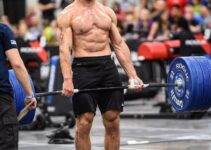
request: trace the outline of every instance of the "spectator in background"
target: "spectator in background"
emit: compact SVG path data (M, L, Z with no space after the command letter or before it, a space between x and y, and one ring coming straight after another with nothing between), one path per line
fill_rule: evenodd
M208 7L203 5L202 7L201 5L200 14L200 15L204 21L204 17L205 18L209 15L209 11Z
M139 13L139 19L138 19L136 24L135 29L139 34L139 38L147 39L145 38L147 38L152 26L153 22L150 17L150 11L147 9L141 9Z
M32 20L34 16L40 16L38 14L37 7L34 5L30 5L28 8L27 16L24 18L26 19L24 19L28 27L29 25L29 27L32 26Z
M203 24L203 28L206 29L211 29L211 1L209 5L208 3L208 14L205 18Z
M204 5L207 5L208 4L210 0L200 0L200 3ZM185 0L188 2L186 3L193 4L193 1L195 0Z
M148 40L158 39L159 40L164 40L169 39L170 32L169 27L168 15L168 11L164 10L159 14L159 17L156 22L153 23L151 30L148 37Z
M31 26L29 28L29 32L30 32L32 36L30 40L36 40L41 36L42 32L42 28L40 20L38 16L33 16L31 20Z
M136 5L136 0L121 0L120 6L122 10L126 13L134 13Z
M56 40L57 42L56 37L57 25L55 20L54 20L49 24L48 22L44 22L47 24L44 24L44 26L43 35L47 41L48 44L53 45L51 44L56 44Z
M152 10L153 4L155 1L156 0L140 0L140 3L141 7L139 8L145 8L149 10Z
M117 17L117 26L119 31L121 35L124 35L125 32L124 27L125 20L126 16L124 11L122 11L119 3L118 2L114 2L112 6L112 8L114 11Z
M200 27L198 23L194 17L194 15L193 6L190 4L189 4L185 6L184 13L184 18L180 20L179 25L180 30L179 31L197 32L201 31L200 30Z
M39 7L42 13L42 16L44 20L47 20L51 22L51 21L55 19L54 12L56 8L55 0L39 0Z
M123 23L125 20L125 16L126 18L125 13L125 12L121 10L120 4L118 2L114 2L112 6L112 8L117 16L117 19Z
M163 0L158 0L154 2L153 5L153 11L151 15L151 18L154 20L152 21L156 21L159 17L161 12L166 9L166 2Z
M122 21L121 22L118 18L117 21L117 27L121 35L124 36L125 32L125 31Z
M178 7L182 10L180 11L183 11L185 4L186 6L187 0L167 0L167 6L169 11L171 11L171 10L175 5L180 6Z
M134 35L134 31L135 27L134 29L136 23L136 19L137 21L135 14L134 14L130 13L132 14L128 14L126 15L126 19L125 24L126 22L125 27L125 39L137 39L138 37L135 33Z
M209 14L208 8L206 6L202 5L200 9L200 15L195 16L195 18L198 23L198 24L202 26L204 21L204 17L205 19Z
M148 8L148 1L150 0L140 0L141 9L142 8Z
M200 16L201 6L202 8L201 0L192 0L193 7L194 15L196 16Z
M33 35L28 31L28 27L25 21L23 20L21 20L17 26L17 30L16 35L17 37L25 41L30 40L28 39L32 39Z
M179 22L184 20L182 18L182 13L181 6L179 5L173 5L171 8L169 17L170 29L170 30L174 32L178 31L179 27Z

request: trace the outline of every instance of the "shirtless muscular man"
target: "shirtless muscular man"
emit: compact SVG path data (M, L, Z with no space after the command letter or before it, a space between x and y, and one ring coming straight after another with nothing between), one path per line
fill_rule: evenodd
M123 67L129 78L129 84L133 83L133 87L137 90L141 90L143 83L138 77L131 61L130 51L126 44L119 33L116 25L117 23L117 18L112 9L106 7L94 0L75 0L72 4L66 7L59 15L57 21L58 29L57 33L60 49L60 58L61 68L64 80L63 85L63 95L68 96L73 95L74 88L80 89L117 86L121 86L121 82L115 65L111 58L111 54L112 52L109 44L111 43L115 51L115 53L122 67ZM113 90L111 91L85 93L75 94L73 97L73 106L76 119L76 150L91 150L91 144L89 136L94 116L96 112L96 107L98 106L101 112L105 129L105 150L118 150L120 146L119 115L123 108L123 90ZM71 62L71 54L75 56L72 64Z

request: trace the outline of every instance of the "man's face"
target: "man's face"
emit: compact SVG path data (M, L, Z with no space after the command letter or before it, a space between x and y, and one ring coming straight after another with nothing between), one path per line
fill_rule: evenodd
M155 6L154 6L157 11L161 11L165 9L166 5L165 1L161 0L157 0L155 4Z
M192 6L188 6L186 7L185 8L185 15L184 15L187 20L192 20L194 15L193 7Z
M181 15L181 12L179 8L175 7L174 6L171 10L171 16L173 17L177 17Z

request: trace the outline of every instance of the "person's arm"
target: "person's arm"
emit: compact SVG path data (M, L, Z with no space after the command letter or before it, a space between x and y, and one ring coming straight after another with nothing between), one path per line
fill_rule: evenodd
M14 39L12 31L7 27L5 27L4 33L5 31L3 44L4 42L3 46L5 51L6 56L8 59L15 73L18 80L26 93L27 96L32 98L27 98L26 103L30 103L31 101L35 101L34 102L29 109L32 109L36 107L36 101L33 94L34 94L31 86L29 77L28 73L20 56L17 47L16 42Z
M143 85L142 79L141 81L139 78L136 72L131 60L130 50L129 49L125 42L121 36L119 32L116 23L117 25L117 18L114 12L110 9L108 9L109 16L111 17L112 21L112 23L110 31L110 40L113 47L115 51L115 53L121 65L127 74L129 79L129 82L133 80L134 81L135 79L135 83L137 86L137 88L141 88Z
M64 81L63 86L63 95L68 96L73 95L73 90L72 75L71 58L72 40L72 32L70 18L69 14L64 12L65 10L59 15L59 16L57 20L57 27L58 25L57 32L57 39L59 43L60 55L60 61L61 69Z
M152 25L152 27L147 38L149 40L153 40L155 37L158 29L158 25L157 22L154 22Z
M190 23L189 27L191 32L199 32L201 29L200 25L194 20Z
M56 4L54 3L43 4L41 0L39 0L39 8L42 12L43 11L51 9L56 8Z
M6 51L6 55L13 69L18 80L22 86L25 91L28 97L29 96L33 94L33 93L30 82L29 76L27 71L21 58L17 49L14 48Z

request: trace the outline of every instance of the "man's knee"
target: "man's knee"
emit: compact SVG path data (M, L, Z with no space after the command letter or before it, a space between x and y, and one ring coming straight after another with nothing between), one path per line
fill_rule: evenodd
M92 124L94 116L94 114L92 113L88 113L84 114L80 116L78 116L77 121L77 128L76 133L80 135L88 135L91 129Z
M110 111L106 112L103 116L103 122L106 129L106 131L110 132L114 132L119 130L119 112L115 111Z

